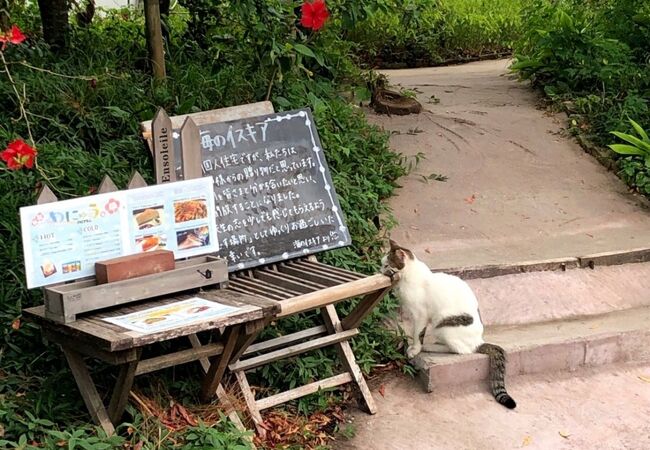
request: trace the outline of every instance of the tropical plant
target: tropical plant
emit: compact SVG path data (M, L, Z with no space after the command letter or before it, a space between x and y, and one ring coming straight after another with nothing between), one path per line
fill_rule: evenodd
M650 169L650 139L643 127L630 118L629 121L634 129L638 137L634 135L616 131L610 133L629 144L613 144L607 145L618 154L627 155L634 155L643 157L645 166Z

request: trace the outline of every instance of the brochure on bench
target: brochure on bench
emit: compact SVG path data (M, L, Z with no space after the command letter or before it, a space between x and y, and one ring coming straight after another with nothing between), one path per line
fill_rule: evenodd
M141 333L148 334L165 330L217 318L239 310L239 308L196 297L189 299L160 306L154 307L120 316L105 318L103 320L127 329Z
M212 178L197 179L114 192L25 207L20 209L23 246L28 289L94 275L95 262L126 255L164 249L173 251L177 259L218 251L218 243L214 207Z

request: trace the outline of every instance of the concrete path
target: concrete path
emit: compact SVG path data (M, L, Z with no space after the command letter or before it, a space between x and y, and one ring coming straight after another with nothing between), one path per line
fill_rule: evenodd
M358 435L347 442L343 437L332 448L352 450L487 450L532 449L557 450L573 449L632 450L647 450L650 446L650 366L616 365L598 369L585 369L574 373L518 376L509 381L508 390L518 403L516 410L508 410L495 402L484 387L427 394L411 378L401 377L384 381L383 396L373 391L380 413L372 417L360 412L355 413L353 420Z
M426 157L412 174L399 181L402 186L390 203L400 224L391 234L403 246L411 248L432 267L441 268L516 263L533 260L579 256L601 252L639 248L650 244L650 213L641 207L639 198L628 193L625 185L580 148L572 138L561 135L566 116L549 114L537 108L538 98L528 86L509 78L506 59L447 67L386 71L391 83L409 89L417 89L417 96L426 111L419 115L387 117L369 113L369 120L395 133L390 142L396 150L408 156L422 152ZM447 182L433 181L424 182L422 177L433 173L448 177ZM432 94L441 102L430 103Z

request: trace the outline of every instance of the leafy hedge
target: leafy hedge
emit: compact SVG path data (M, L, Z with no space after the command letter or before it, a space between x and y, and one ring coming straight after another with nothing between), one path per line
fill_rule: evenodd
M0 171L0 316L2 339L0 361L0 446L22 448L30 445L102 448L143 445L159 448L213 448L217 441L235 448L245 441L225 422L217 429L199 425L182 434L170 432L159 423L153 425L132 410L132 423L121 427L121 437L105 438L100 431L87 425L88 417L59 350L42 342L37 327L20 321L21 309L42 303L40 291L26 291L18 216L18 208L34 203L39 187L48 182L62 199L92 193L106 173L120 186L125 186L132 171L137 170L152 182L152 162L139 136L138 122L151 118L160 105L174 115L270 99L278 110L311 106L353 239L352 246L322 256L329 262L366 272L376 270L381 250L375 217L390 217L381 201L392 194L395 180L404 173L399 156L389 150L387 134L368 124L360 110L345 101L341 95L363 80L349 56L350 44L340 38L339 28L354 8L345 9L345 2L331 2L332 22L317 34L296 27L295 5L283 0L238 3L241 8L221 8L204 23L193 23L191 14L213 3L186 1L187 10L176 9L166 22L171 34L167 48L168 80L164 83L153 83L148 71L142 17L126 10L111 12L86 28L72 27L69 52L55 55L38 39L38 15L33 6L14 11L13 18L30 37L24 45L8 47L4 54L19 93L25 92L25 98L19 100L4 73L0 73L0 147L19 136L28 139L27 121L36 142L39 170ZM378 324L395 306L388 300L370 318L353 344L365 372L377 363L402 358L397 349L401 338ZM289 364L279 363L260 373L254 382L271 389L305 382L334 369L333 354L318 350ZM190 366L148 377L141 386L150 396L157 392L147 386L166 385L174 397L192 405L196 399L198 368ZM313 321L309 315L280 322L273 332L282 334ZM96 370L99 386L110 386L112 376L108 368L98 363ZM192 38L197 25L205 26L202 40ZM19 112L23 101L27 120Z
M573 132L600 146L620 142L609 132L616 131L627 133L632 132L631 118L647 130L650 125L650 3L631 0L595 0L586 2L578 0L534 0L524 10L523 25L527 32L516 46L516 61L512 68L542 89L551 100L561 105L570 113ZM650 196L650 178L641 156L628 156L619 161L620 175L634 188Z

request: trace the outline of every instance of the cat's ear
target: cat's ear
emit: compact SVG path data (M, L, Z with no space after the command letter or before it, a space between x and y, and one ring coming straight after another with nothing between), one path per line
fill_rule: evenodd
M391 239L389 240L390 244L390 250L395 250L400 248L399 245L393 240Z

